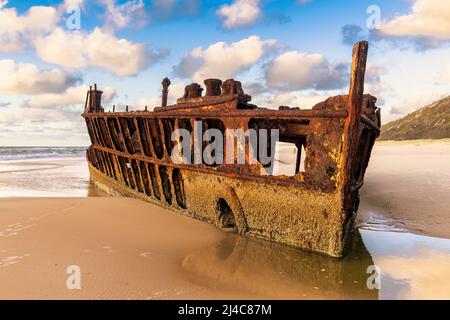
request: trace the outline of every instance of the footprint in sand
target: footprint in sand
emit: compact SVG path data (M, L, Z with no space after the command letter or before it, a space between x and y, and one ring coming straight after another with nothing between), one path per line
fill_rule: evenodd
M9 256L1 260L0 261L0 267L5 267L19 263L21 259L31 256L31 254L25 254L22 256Z
M25 230L31 227L31 225L24 225L21 223L14 223L16 224L12 224L8 225L6 229L0 230L0 237L10 237L18 235L21 231Z
M151 256L151 252L144 252L140 254L140 257L146 258L150 256Z
M116 252L116 251L112 249L112 247L107 246L103 246L102 249L106 250L107 254L112 254Z
M8 225L5 229L1 230L0 231L0 237L8 237L17 236L20 232L30 228L33 226L29 224L24 224L19 222L12 224ZM31 217L26 220L26 223L30 223L34 221L38 221L47 216L55 214L61 212L65 212L69 211L75 207L76 206L72 205L71 206L64 208L52 211L45 213L38 217Z

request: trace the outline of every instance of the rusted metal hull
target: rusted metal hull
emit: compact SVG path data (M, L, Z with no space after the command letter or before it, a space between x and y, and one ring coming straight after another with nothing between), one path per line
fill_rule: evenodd
M105 191L139 198L240 233L319 252L336 257L343 257L359 202L359 194L374 142L379 134L380 114L375 105L376 99L370 95L363 96L364 69L367 46L361 43L355 47L350 90L350 95L332 97L309 110L281 108L277 111L260 108L248 104L250 97L243 93L239 83L232 80L226 81L220 91L220 80L206 80L207 95L201 98L201 88L195 84L188 86L184 97L174 106L164 106L169 82L165 82L162 107L154 111L124 112L105 112L100 101L101 92L95 89L89 92L84 115L92 144L86 153L92 180ZM203 129L217 129L227 137L227 129L254 130L279 129L281 141L292 143L305 149L303 173L299 171L298 160L295 175L291 177L261 175L261 163L251 163L247 157L244 164L178 164L173 162L170 156L175 145L171 138L174 130L181 128L193 133L196 121L200 121ZM225 156L236 160L235 149L251 150L256 148L247 140L239 142L232 138L233 149L224 144Z
M90 164L90 170L92 181L104 191L112 194L116 193L121 195L133 197L171 209L192 217L212 224L221 227L220 212L217 204L222 198L228 203L234 215L238 232L247 235L278 242L323 253L333 256L341 257L344 250L344 232L343 223L344 216L341 210L341 200L338 192L327 192L260 183L256 181L238 179L223 176L219 177L204 173L185 170L180 172L183 179L185 196L187 200L185 205L176 194L175 184L171 182L170 191L170 197L168 192L159 199L155 196L149 196L127 187L104 174ZM174 181L173 170L169 168L168 175L169 180Z

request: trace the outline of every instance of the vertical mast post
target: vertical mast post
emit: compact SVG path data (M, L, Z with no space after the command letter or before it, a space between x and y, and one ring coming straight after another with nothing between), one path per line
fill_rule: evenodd
M355 44L353 49L352 64L350 78L350 87L348 101L348 116L345 123L343 145L343 156L341 170L341 181L343 189L344 199L344 207L348 209L352 208L352 186L354 178L353 171L353 164L355 159L358 146L359 130L361 115L361 110L363 101L364 83L368 50L368 41L363 41Z

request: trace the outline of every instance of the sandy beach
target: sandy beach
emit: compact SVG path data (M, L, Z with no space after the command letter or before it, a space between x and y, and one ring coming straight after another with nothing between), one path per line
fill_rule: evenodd
M84 159L46 159L0 163L0 238L0 299L281 299L375 299L450 298L450 217L449 178L450 142L418 143L382 143L376 145L363 190L357 224L361 230L354 235L353 249L345 259L338 260L265 241L246 238L223 232L209 225L135 199L105 197L89 184ZM369 290L366 284L368 267L374 264L381 268L381 290ZM66 285L68 266L79 266L81 273L81 290L69 290ZM20 193L28 197L17 197Z

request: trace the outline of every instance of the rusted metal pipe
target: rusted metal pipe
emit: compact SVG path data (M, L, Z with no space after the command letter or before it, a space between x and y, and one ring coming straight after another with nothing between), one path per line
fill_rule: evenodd
M168 98L168 90L171 83L169 79L167 77L163 79L162 84L163 88L162 93L162 101L161 105L162 107L166 107L167 106Z

